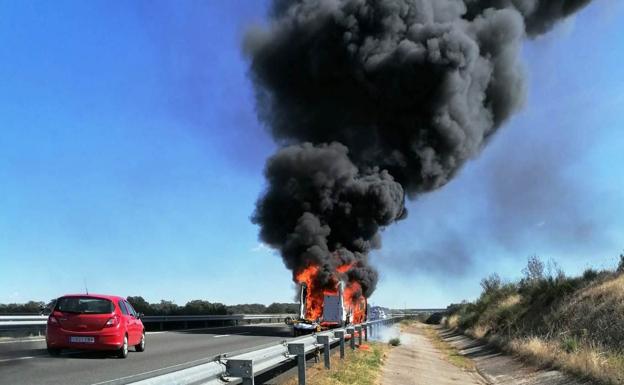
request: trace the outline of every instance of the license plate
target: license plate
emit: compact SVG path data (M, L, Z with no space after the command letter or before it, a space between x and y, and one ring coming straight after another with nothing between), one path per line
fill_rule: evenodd
M94 337L73 336L72 336L70 338L70 343L94 343L95 341Z

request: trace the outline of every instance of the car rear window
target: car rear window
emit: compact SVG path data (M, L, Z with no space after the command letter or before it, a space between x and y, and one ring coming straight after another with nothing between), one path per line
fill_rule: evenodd
M112 313L114 310L114 306L112 302L106 299L87 297L62 297L57 300L55 309L62 312L79 313L99 314Z

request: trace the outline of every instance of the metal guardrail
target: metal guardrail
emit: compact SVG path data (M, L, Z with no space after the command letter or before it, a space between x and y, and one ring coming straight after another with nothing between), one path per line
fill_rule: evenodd
M146 322L159 322L182 321L210 321L221 320L226 321L249 320L276 319L284 319L288 317L295 317L295 314L234 314L232 315L194 315L172 316L145 316L141 319Z
M171 316L167 315L159 316L146 316L142 317L142 321L146 324L159 323L161 331L165 323L172 322L184 322L188 327L188 322L233 321L236 324L241 321L266 320L275 320L279 323L288 317L295 318L295 314L234 314L232 315L189 315ZM30 328L40 328L42 331L46 324L48 316L40 315L0 315L0 331L12 330ZM395 313L390 316L392 317L411 316L420 314L424 314L447 311L444 309L416 309L406 313Z
M445 308L425 308L421 309L410 309L409 311L405 312L395 312L389 314L392 316L413 316L425 314L439 313L443 313L447 311L447 309Z
M254 320L273 319L282 320L288 317L297 317L293 314L231 314L229 315L187 315L173 316L169 315L147 316L142 317L143 323L160 322L180 322L203 321L215 321L219 320L226 321ZM48 316L42 315L0 315L0 327L4 326L19 325L30 326L45 325L47 321ZM409 312L391 314L391 317L397 317L439 312L445 312L447 309L416 309Z
M45 324L47 320L48 316L38 315L2 315L0 318L0 326L7 325L19 324L30 325L38 325L42 323Z
M232 315L193 315L171 316L146 316L142 317L142 322L147 325L154 324L162 331L166 323L183 323L184 328L188 328L190 322L195 323L204 322L202 326L206 327L208 322L220 321L227 322L231 322L235 325L242 321L270 321L282 322L288 317L294 318L295 314L236 314ZM26 315L12 316L1 315L0 318L0 333L11 335L18 333L42 334L44 332L48 317L43 315Z
M357 338L360 346L363 339L368 341L369 335L376 336L382 326L397 322L410 316L404 315L381 320L371 321L351 327L327 331L283 342L279 344L231 356L224 355L214 361L178 371L139 381L132 383L138 385L162 385L175 384L179 385L192 384L216 385L233 384L253 385L255 376L260 375L268 371L297 361L299 382L300 385L305 385L306 379L306 373L305 369L306 355L320 350L324 351L324 363L326 368L330 367L329 353L332 346L340 346L340 356L344 357L345 343L346 339L350 339L350 348L355 350Z
M215 321L219 320L224 321L259 320L273 319L282 320L288 317L295 317L295 314L235 314L231 315L193 315L171 316L145 316L141 318L144 323L159 322L179 322L202 321ZM48 316L40 315L34 315L4 316L0 316L0 327L5 326L37 326L46 324Z

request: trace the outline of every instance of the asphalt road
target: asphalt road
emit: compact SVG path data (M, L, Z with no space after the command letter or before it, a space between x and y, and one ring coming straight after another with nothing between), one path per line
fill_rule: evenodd
M273 344L291 337L291 331L286 325L256 325L252 326L227 327L181 331L155 332L148 333L146 340L146 351L139 353L131 349L127 359L118 359L112 354L97 352L64 351L60 357L52 357L47 354L44 340L26 342L0 342L0 384L31 384L35 385L54 384L74 385L79 384L107 385L128 383L142 379L210 361L220 354L241 351L259 346Z

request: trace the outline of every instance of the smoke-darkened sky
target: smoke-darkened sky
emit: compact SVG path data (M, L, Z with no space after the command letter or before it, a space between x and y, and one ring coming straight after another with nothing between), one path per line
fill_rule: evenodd
M114 9L105 2L82 4L67 1L55 5L4 3L0 9L10 22L0 25L0 200L0 302L42 299L82 290L84 277L93 291L185 301L197 297L230 303L287 301L292 298L291 275L278 256L258 242L258 228L248 220L265 185L263 175L264 161L277 149L266 130L257 120L253 87L248 75L249 64L240 49L247 26L265 24L269 5L261 2L188 3L174 7L164 2L145 2ZM568 271L576 273L588 266L609 267L623 248L624 209L620 202L624 187L621 165L624 160L624 138L619 119L624 101L623 51L624 7L617 0L596 0L576 16L565 20L548 34L522 43L520 57L526 82L526 97L518 113L501 127L481 154L470 162L445 186L406 203L410 216L381 232L382 249L373 251L369 259L381 275L372 301L391 306L437 306L477 295L479 278L495 271L508 278L517 277L529 254L557 260ZM128 269L111 280L98 274L102 262L127 264Z

